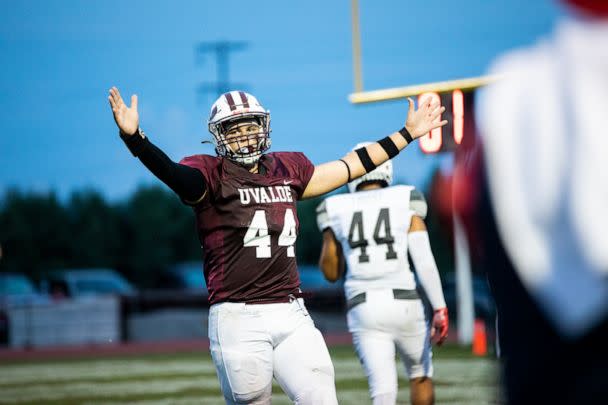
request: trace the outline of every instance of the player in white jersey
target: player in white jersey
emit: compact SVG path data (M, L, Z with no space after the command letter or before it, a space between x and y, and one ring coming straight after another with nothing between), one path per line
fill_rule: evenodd
M447 338L448 316L440 280L424 222L427 208L423 195L411 186L400 185L389 187L392 181L392 163L388 161L370 173L348 184L350 193L330 196L317 207L317 222L323 233L323 246L319 264L328 280L333 282L341 277L346 267L345 293L348 307L347 320L356 350L368 379L370 395L374 405L394 405L397 397L397 367L386 367L394 363L396 347L403 361L410 380L412 405L434 403L431 339L440 345ZM416 280L408 262L408 251L411 256L420 282L434 310L431 328L425 318L424 307L416 289Z

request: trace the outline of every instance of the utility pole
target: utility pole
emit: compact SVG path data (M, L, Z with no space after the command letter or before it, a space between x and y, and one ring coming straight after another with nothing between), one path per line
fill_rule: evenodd
M201 42L196 49L196 53L200 64L207 54L215 54L216 64L216 82L207 81L202 83L198 89L198 93L204 97L210 94L215 98L226 92L236 88L243 89L247 86L242 83L231 82L229 76L229 58L230 52L243 50L248 47L248 43L241 41L214 41L210 42Z

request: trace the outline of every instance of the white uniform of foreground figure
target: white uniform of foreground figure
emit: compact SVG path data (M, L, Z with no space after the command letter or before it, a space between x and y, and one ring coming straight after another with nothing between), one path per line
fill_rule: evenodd
M559 24L552 37L525 49L514 51L500 58L493 66L492 73L505 74L505 79L484 89L477 104L479 124L484 146L491 196L501 237L520 279L552 323L566 337L580 337L608 315L608 171L606 155L608 148L607 120L608 102L608 18L594 20L570 19Z

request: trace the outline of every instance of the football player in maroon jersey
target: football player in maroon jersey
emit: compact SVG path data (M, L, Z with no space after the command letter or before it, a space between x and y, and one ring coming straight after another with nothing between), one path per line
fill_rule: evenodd
M205 253L204 271L210 300L209 329L210 349L226 402L230 404L270 404L273 375L292 401L299 404L337 404L333 366L323 338L308 315L301 295L295 255L295 243L298 232L296 201L321 195L365 174L397 154L415 139L446 123L440 117L445 108L425 100L416 111L411 100L406 123L402 129L379 141L350 153L338 160L315 166L301 152L283 152L265 153L270 147L270 115L253 96L241 91L226 92L213 104L208 123L217 156L197 155L187 157L176 163L149 141L140 128L136 94L132 96L130 108L123 102L117 87L110 89L109 100L120 135L133 155L194 210L199 238Z

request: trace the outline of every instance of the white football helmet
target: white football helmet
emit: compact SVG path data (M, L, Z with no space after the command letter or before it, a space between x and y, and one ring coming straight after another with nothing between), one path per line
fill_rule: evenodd
M221 95L212 105L208 123L209 130L213 136L213 141L217 155L222 156L241 164L249 166L255 164L263 153L271 147L270 132L270 112L264 109L255 97L242 91L231 91ZM226 138L226 128L240 120L255 120L262 128L259 133L231 139L229 143ZM233 150L230 145L236 143L237 147ZM253 143L251 138L256 138Z
M380 165L372 171L348 183L348 188L350 193L356 192L359 185L365 182L376 181L384 181L386 184L386 186L391 186L393 179L393 170L392 161L389 159L384 163ZM352 150L353 151L362 147L373 144L370 142L365 142L357 144Z

